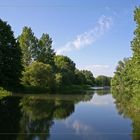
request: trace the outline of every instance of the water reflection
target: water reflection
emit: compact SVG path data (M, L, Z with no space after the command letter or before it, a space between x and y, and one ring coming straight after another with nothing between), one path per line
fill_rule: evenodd
M21 116L20 110L19 103L20 98L18 97L15 98L11 97L5 97L0 100L0 131L1 135L0 136L0 140L6 140L10 139L11 140L15 140L17 136L12 133L17 133L19 130L19 123Z
M6 97L0 100L0 133L1 131L0 139L7 139L7 140L11 139L16 140L14 139L21 140L33 140L35 139L46 140L49 138L50 134L50 129L54 124L54 119L57 120L65 119L73 113L75 108L75 104L81 101L87 101L91 99L92 98L92 94L88 93L80 95L44 95L36 96L38 95L33 96L29 96L19 97L18 96L14 97ZM5 135L1 134L3 133L7 134Z
M80 135L84 133L85 134L90 134L92 131L91 132L92 128L90 126L85 123L81 122L78 120L73 120L75 121L69 120L67 120L64 122L67 128L70 128L74 130L75 132L75 134Z
M138 106L135 104L131 102L131 98L127 96L130 94L128 93L120 93L113 91L113 94L115 99L115 103L119 114L122 115L123 115L124 118L130 118L132 122L132 130L131 135L133 140L140 140L140 113L139 106Z
M50 95L36 95L28 96L30 95L5 97L0 100L0 133L1 131L0 139L5 140L39 140L58 139L58 135L55 135L55 133L60 134L65 133L70 135L59 135L59 139L71 139L75 140L86 139L108 140L127 139L140 140L140 135L136 134L140 131L140 115L136 114L134 110L130 110L129 105L128 107L129 102L124 98L124 102L120 102L120 98L116 98L116 104L117 110L115 108L114 101L111 95L108 95L109 91L107 90L98 90L94 92L93 91L80 94L58 95L60 94ZM131 118L132 122L132 138L128 135L117 135L120 133L126 132L127 134L131 132L127 128L131 121L123 119L119 116L122 115L126 118ZM113 133L113 135L107 134L109 133ZM117 114L118 111L120 115Z

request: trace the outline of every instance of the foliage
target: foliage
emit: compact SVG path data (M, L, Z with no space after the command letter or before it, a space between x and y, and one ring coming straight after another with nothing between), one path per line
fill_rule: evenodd
M77 84L81 84L82 85L83 84L93 86L95 85L95 79L92 73L90 72L92 71L84 70L80 70L76 69L75 72L75 83Z
M60 73L56 73L55 76L55 84L57 88L60 88L62 85L62 74Z
M54 61L55 59L56 70L59 74L60 72L62 76L62 82L63 86L65 83L65 85L72 84L74 81L75 75L75 71L76 67L75 69L75 64L69 57L60 55L56 55Z
M25 67L30 65L32 61L32 60L37 59L37 47L38 47L37 43L37 39L32 31L32 29L28 27L25 26L22 31L22 33L18 38L19 43L22 51L22 60L23 64Z
M29 27L26 27L26 25L23 29L22 33L18 38L23 55L22 58L23 64L25 67L30 65L32 63L30 62L37 61L42 62L46 64L50 64L50 65L54 66L54 57L55 53L53 49L52 48L52 39L48 36L50 35L46 34L43 33L40 39L37 38L32 31L33 30Z
M35 86L49 88L49 89L53 87L54 80L54 76L52 71L52 67L48 64L45 64L41 62L33 62L30 66L26 67L25 71L23 72L23 76L22 80L23 84L30 86Z
M91 71L85 70L83 70L81 71L85 78L85 80L84 84L92 85L92 87L95 83L95 79Z
M4 98L2 97L11 96L12 94L12 93L6 90L1 87L0 88L0 99Z
M14 37L13 31L11 30L11 26L5 22L0 19L0 86L2 86L8 88L12 88L12 89L18 86L20 81L22 67L21 64L21 51L19 47L19 45Z
M131 46L133 53L132 57L126 59L126 57L123 61L119 61L115 74L111 82L112 87L112 91L115 98L118 103L123 107L120 108L126 108L124 109L128 111L123 114L127 114L130 117L135 118L131 113L131 115L127 113L132 111L132 109L135 113L139 113L140 111L140 102L139 104L140 98L140 17L140 7L137 7L134 12L134 19L136 23L136 28L134 32L134 38L132 42L131 41ZM122 112L124 112L123 110Z
M103 76L105 75L101 75L97 77L96 77L95 81L95 85L98 86L110 86L111 78L112 77Z
M38 42L38 48L39 46L38 52L37 61L42 62L46 64L50 64L54 69L54 59L55 53L53 49L52 48L52 39L48 36L50 35L46 34L43 33L39 41Z
M81 70L76 69L75 72L75 83L78 84L85 84L86 80L86 78L84 74Z

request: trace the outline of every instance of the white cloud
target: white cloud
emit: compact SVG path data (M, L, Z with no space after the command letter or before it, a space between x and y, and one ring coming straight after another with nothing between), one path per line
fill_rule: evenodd
M100 69L108 69L109 67L109 65L89 65L84 68L86 69L91 69L89 70Z
M99 96L98 94L94 94L93 98L88 102L86 103L96 106L108 106L113 105L114 100L112 100L112 96L109 95L105 96Z
M91 133L91 127L86 124L83 123L77 120L67 120L63 123L67 126L65 127L72 128L74 130L77 135L84 134L82 133L87 134Z
M76 36L76 38L72 41L70 41L63 46L64 47L59 48L56 52L58 54L62 54L62 53L71 51L76 49L80 49L80 48L88 46L92 44L100 37L109 29L110 29L110 28L112 24L112 19L108 17L103 16L100 18L99 19L96 26L92 29L88 31Z
M100 75L113 76L114 68L112 66L108 65L93 64L91 65L90 65L78 67L78 69L83 70L90 70L96 78L98 76Z

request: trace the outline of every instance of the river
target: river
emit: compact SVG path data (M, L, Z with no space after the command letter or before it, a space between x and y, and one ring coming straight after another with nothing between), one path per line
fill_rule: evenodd
M112 96L109 90L102 90L101 92L97 90L98 91L93 91L77 94L70 94L64 95L60 94L48 95L50 94L31 95L6 97L0 100L0 139L11 140L138 140L140 137L140 131L134 134L133 135L133 121L128 117L124 117L123 113L118 111L116 105L115 100Z

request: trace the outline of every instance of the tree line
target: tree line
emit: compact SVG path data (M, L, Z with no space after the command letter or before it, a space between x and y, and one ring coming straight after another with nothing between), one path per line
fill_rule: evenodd
M75 64L69 57L61 55L57 55L52 47L52 38L47 33L43 33L41 37L37 38L30 27L25 26L23 29L21 34L16 38L14 37L14 33L12 30L10 25L6 22L0 19L0 86L5 88L12 89L18 88L22 86L27 87L38 87L45 88L51 90L59 88L70 85L88 85L93 86L98 85L102 85L102 86L110 84L110 78L104 76L100 76L96 78L93 75L91 71L85 70L78 70Z
M112 87L112 91L117 100L117 101L122 102L126 99L128 104L126 106L130 109L131 107L131 110L140 111L140 90L140 7L136 7L134 11L134 20L136 23L136 28L134 32L134 38L131 43L131 47L133 54L132 52L132 57L128 58L124 58L123 60L118 62L118 66L117 66L115 74L111 82Z

